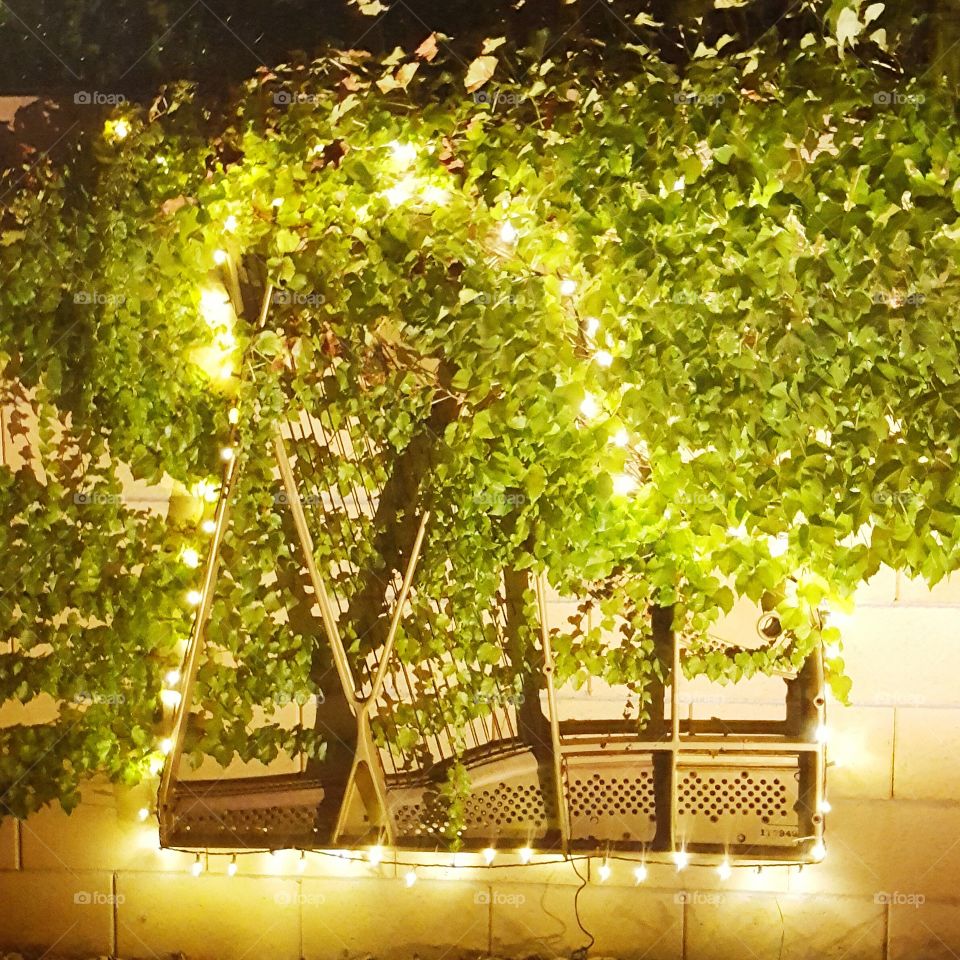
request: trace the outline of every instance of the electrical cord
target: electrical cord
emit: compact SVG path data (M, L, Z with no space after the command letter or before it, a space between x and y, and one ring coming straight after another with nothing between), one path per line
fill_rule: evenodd
M576 892L574 898L574 909L576 921L580 929L589 940L587 945L573 952L572 956L574 960L585 960L588 953L595 943L595 936L584 927L580 917L579 902L580 895L587 885L588 881L588 877L582 876L577 868L575 860L571 859L571 865L581 883Z

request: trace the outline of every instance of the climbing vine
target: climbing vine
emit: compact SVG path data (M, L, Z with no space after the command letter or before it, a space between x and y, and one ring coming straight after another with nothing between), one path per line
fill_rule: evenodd
M240 468L188 748L193 756L268 761L284 750L322 761L326 747L310 724L255 724L255 713L325 693L317 679L323 667L288 516L273 473L273 433L304 410L366 438L349 457L330 453L312 466L318 490L386 490L392 510L315 531L318 560L344 555L370 577L340 577L347 648L357 663L382 635L386 598L373 585L403 568L420 512L432 512L410 609L396 641L404 664L448 656L446 695L401 705L376 735L410 757L424 731L462 728L504 690L520 697L537 664L534 574L582 605L553 641L560 682L598 678L630 688L638 717L662 666L655 651L650 608L669 608L685 642L684 671L724 681L794 667L825 641L836 695L847 694L837 633L816 611L848 608L854 589L886 563L935 582L957 566L958 325L949 308L958 286L960 142L953 101L929 83L899 81L810 36L789 51L702 49L682 73L640 45L537 56L490 39L467 68L446 60L435 42L381 62L355 51L261 71L229 100L208 101L189 85L172 86L144 107L126 105L66 133L73 150L6 177L0 236L0 340L10 432L20 459L1 472L0 699L54 703L49 723L0 729L2 807L19 815L57 798L69 807L83 778L98 771L129 782L156 771L164 727L163 678L179 668L217 494L222 442L236 426ZM791 642L737 650L716 644L710 628L742 596L775 611ZM151 509L131 497L130 482L171 493L169 508ZM504 604L509 656L493 640L489 611ZM223 303L234 286L244 307L235 317Z

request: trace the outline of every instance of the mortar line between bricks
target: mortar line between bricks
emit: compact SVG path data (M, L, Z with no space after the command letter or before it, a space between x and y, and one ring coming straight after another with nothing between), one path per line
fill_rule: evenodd
M688 960L688 918L687 913L689 905L685 897L682 904L681 917L681 954L682 960Z
M807 890L755 890L727 887L719 888L711 881L709 885L696 883L692 875L684 888L644 883L642 889L645 893L673 896L685 890L721 893L731 899L763 899L788 897L793 900L814 901L826 899L833 901L841 900L864 904L876 903L873 885L869 891L857 892L836 891L827 889ZM85 874L94 873L115 873L118 884L120 875L126 877L183 879L183 872L158 871L106 870L99 871L84 868L76 872ZM960 908L960 894L939 896L926 896L925 905ZM64 876L65 871L47 868L34 870L0 870L0 877L20 873L41 876ZM265 875L245 875L246 880L302 882L301 878ZM545 887L547 882L513 880L505 882L515 886ZM637 890L636 883L609 883L610 888L623 891ZM336 884L341 877L306 876L313 882L328 882ZM448 881L432 880L422 880L417 883L434 883L447 885ZM576 887L572 884L565 884L567 888ZM384 882L370 879L370 883ZM358 879L349 882L365 882Z
M116 870L111 875L112 908L111 913L111 956L115 958L119 957L118 942L118 920L119 904L117 894L118 883Z
M304 907L303 900L303 878L297 879L298 895L298 934L299 954L300 960L304 960L305 956L304 947L304 922L303 911Z
M891 750L891 768L890 791L890 801L895 800L895 782L896 760L898 717L899 709L895 706L893 712L893 724Z
M891 915L891 903L888 901L885 906L884 921L884 932L883 955L883 960L889 960L890 954L890 937Z
M493 913L494 908L493 897L493 883L487 883L488 901L488 957L493 955L492 947Z

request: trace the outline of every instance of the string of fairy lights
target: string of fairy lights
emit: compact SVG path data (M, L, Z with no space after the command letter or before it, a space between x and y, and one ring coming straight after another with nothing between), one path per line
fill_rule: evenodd
M409 888L421 878L419 871L449 870L454 872L478 869L486 871L511 870L521 867L536 867L586 863L592 880L600 884L620 880L616 875L618 865L626 865L636 885L644 884L650 876L650 868L656 866L671 867L678 875L690 868L711 869L721 883L730 880L736 871L760 874L769 869L803 868L804 864L785 862L734 862L725 856L716 863L693 863L685 849L676 850L666 858L654 854L641 858L615 853L600 855L591 853L550 855L537 853L529 846L502 852L490 846L478 854L451 853L445 861L426 862L407 859L396 853L390 860L386 856L386 847L378 844L364 850L285 850L247 849L240 851L203 851L169 848L172 852L194 854L187 871L196 878L206 873L220 875L211 866L211 861L224 861L223 875L236 877L240 870L239 857L267 856L279 863L293 861L292 873L299 875L307 873L310 866L308 855L372 869L393 868L395 875ZM822 861L827 853L823 844L819 842L811 851L811 859L816 862ZM493 862L504 852L511 862ZM295 859L285 855L298 854ZM592 865L599 860L595 871Z
M667 864L682 872L692 865L689 853L682 847L669 853L641 854L641 859L612 853L544 855L525 845L508 851L489 846L479 854L453 853L445 862L425 863L403 860L396 852L388 860L386 847L379 843L360 851L300 850L295 869L300 875L307 871L309 854L377 868L393 867L408 888L417 883L419 869L475 866L490 870L548 864L586 862L593 878L592 862L599 859L594 879L601 884L610 880L618 863L629 863L636 885L647 881L649 864ZM235 309L225 283L205 287L200 294L199 310L211 333L211 343L193 351L191 358L212 380L226 382L234 376L237 342L233 327ZM413 171L421 152L414 144L393 141L387 145L396 180L380 194L392 208L407 204L443 206L451 199L450 191ZM227 415L232 440L219 451L224 470L222 481L206 480L196 483L190 492L200 503L215 504L224 494L226 473L236 455L233 444L240 411L232 405ZM600 319L589 315L579 325L595 365L608 370L615 362L616 341L604 332ZM226 859L224 873L231 878L239 872L238 856L267 853L276 858L285 851L249 849L237 852L185 851L196 854L188 870L195 877L208 871L212 859ZM501 201L506 214L495 230L497 242L512 251L527 231L520 215L510 211L511 199ZM159 697L164 709L175 716L184 706L182 689L184 667L167 671ZM697 867L711 867L721 881L729 880L737 867L758 870L795 863L733 863L724 855L718 862L696 863ZM647 452L642 441L633 441L627 429L611 416L610 444L642 456ZM586 391L577 411L584 422L595 421L605 413L605 400ZM613 493L625 498L637 489L637 476L625 471L612 476ZM122 117L105 123L105 136L118 142L132 133L130 122ZM150 772L159 773L174 747L174 740L168 735L159 741ZM217 247L211 254L212 267L230 274L232 263L229 250ZM579 291L576 279L566 276L559 278L558 293L569 304ZM199 550L185 546L178 557L187 569L198 569L202 563ZM768 537L768 550L773 557L783 555L790 545L786 534ZM192 587L184 598L199 619L204 594ZM221 227L225 235L233 235L239 226L236 214L224 216ZM827 850L819 838L808 853L813 861L823 860ZM217 530L216 521L208 517L200 521L200 531L209 537ZM816 742L825 745L830 733L823 724L816 729ZM743 527L726 531L731 538L743 539L748 533ZM182 640L178 649L185 664L189 641ZM146 821L152 810L145 806L138 811L139 820ZM830 811L830 804L824 799L817 810L822 816ZM275 210L281 207L284 199L277 197L270 204ZM366 206L357 213L361 221L367 214ZM166 158L156 157L156 163L166 167Z

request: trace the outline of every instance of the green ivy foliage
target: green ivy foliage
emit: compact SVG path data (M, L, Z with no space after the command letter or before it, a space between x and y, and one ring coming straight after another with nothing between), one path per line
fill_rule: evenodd
M316 490L396 489L396 509L355 523L316 523L316 557L324 570L339 556L379 576L401 569L412 520L432 511L411 608L398 637L397 653L413 672L445 655L446 692L399 705L376 733L410 761L424 732L465 729L497 689L520 690L536 667L533 574L546 571L555 589L584 599L569 629L553 637L559 681L626 683L642 709L652 679L663 674L650 633L650 606L669 607L685 640L684 671L726 681L798 665L816 644L839 638L814 612L849 607L854 589L886 563L935 582L957 566L958 325L949 308L958 278L960 151L953 103L932 86L891 84L855 61L804 43L790 57L703 52L682 75L638 45L620 50L613 70L586 52L552 60L499 59L494 45L465 71L400 54L383 64L355 52L261 72L232 100L211 105L186 86L78 132L70 161L4 184L0 335L9 389L45 423L40 465L2 473L4 594L1 696L25 701L43 692L66 704L51 724L0 730L3 806L20 815L56 797L69 803L81 778L96 770L130 781L150 770L165 722L158 694L191 624L185 594L200 578L179 561L185 548L206 549L200 525L212 509L185 494L218 473L230 406L238 407L240 468L189 744L195 758L271 760L283 749L322 760L324 745L309 724L257 726L257 711L316 694L322 636L303 611L302 576L288 513L277 499L271 443L277 425L304 410L367 439L350 457L331 452L311 467ZM214 337L203 315L203 289L232 279L217 250L243 273L233 375L219 378L196 361ZM710 627L742 595L775 611L794 642L758 649L718 647ZM358 670L385 620L368 578L340 574L335 584L348 610L342 630ZM165 517L124 504L118 463L143 482L172 484L177 495ZM491 622L506 577L519 576L508 657ZM830 664L839 696L848 688L839 657ZM256 309L269 284L276 293L262 324ZM96 695L81 709L69 702L81 688Z

